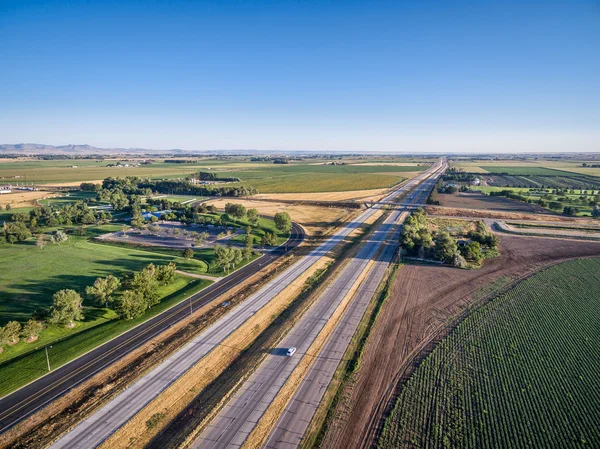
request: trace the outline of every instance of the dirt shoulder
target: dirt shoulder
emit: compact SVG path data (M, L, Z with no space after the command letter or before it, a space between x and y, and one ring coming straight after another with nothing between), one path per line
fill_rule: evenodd
M406 381L414 366L415 356L432 345L448 328L450 321L469 306L495 291L548 265L578 257L600 256L600 243L524 237L502 235L500 249L502 256L486 261L482 269L469 271L440 266L424 265L406 265L401 268L393 285L390 297L383 307L369 338L362 357L360 368L346 385L334 414L335 418L328 428L322 447L343 449L372 447L387 410L392 403L399 386Z

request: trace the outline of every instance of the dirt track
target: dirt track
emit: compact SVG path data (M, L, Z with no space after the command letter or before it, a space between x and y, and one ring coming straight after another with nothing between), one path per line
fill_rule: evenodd
M362 358L361 367L352 381L348 382L323 443L322 447L346 449L371 447L384 415L400 384L411 371L414 356L445 329L450 317L455 316L473 301L477 301L491 291L490 285L500 287L529 274L544 266L575 257L600 256L600 242L590 242L508 236L501 236L501 257L486 262L482 269L469 271L440 266L408 265L401 268L393 286L390 298L384 306L369 339Z

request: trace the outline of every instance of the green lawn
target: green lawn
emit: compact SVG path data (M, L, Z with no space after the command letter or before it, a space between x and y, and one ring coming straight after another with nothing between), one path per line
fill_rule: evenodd
M30 344L22 342L12 347L6 348L5 352L0 355L0 397L9 393L45 374L47 369L44 346L51 345L49 352L52 369L56 368L83 354L180 302L193 294L210 285L210 281L193 279L177 275L176 281L172 284L162 288L161 294L163 298L161 303L148 310L143 316L133 320L118 320L112 311L105 309L86 308L87 320L70 330L52 325L46 329L39 340Z
M63 194L57 194L58 196L54 198L40 199L39 203L43 205L62 206L66 204L70 204L75 202L79 200L86 200L92 198L96 198L97 193L93 192L74 191ZM105 203L94 203L90 205L99 204L107 204Z
M26 321L33 311L41 307L49 307L53 293L61 289L69 288L83 293L86 286L91 285L97 277L110 274L119 275L127 271L138 271L149 263L166 264L172 261L176 263L179 269L195 273L205 273L208 269L207 264L200 260L187 260L180 256L161 254L153 251L93 243L82 237L70 236L69 242L59 245L49 244L43 249L36 248L34 240L14 245L0 244L0 259L3 263L3 268L0 272L0 326L11 320ZM115 225L88 228L88 237L120 228Z

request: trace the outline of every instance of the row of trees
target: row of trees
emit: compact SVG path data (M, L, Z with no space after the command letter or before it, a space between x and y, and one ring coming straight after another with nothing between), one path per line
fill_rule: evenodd
M547 194L536 200L527 197L528 196L506 189L500 191L488 193L491 196L500 196L524 202L533 203L537 204L545 208L549 208L556 211L562 211L563 214L569 216L576 216L581 211L574 205L563 205L564 202L571 203L578 203L583 205L592 207L592 216L596 218L600 218L600 208L596 197L589 201L584 195L578 200L566 197L560 197L557 202L553 194Z
M125 207L125 199L129 200L129 203L135 202L135 198L129 198L132 196L148 196L154 193L165 194L176 194L206 196L218 196L237 197L253 195L259 193L256 189L252 187L225 185L200 185L192 183L189 179L173 180L153 180L136 177L115 178L109 177L104 180L102 184L102 188L99 192L99 199L111 202L116 209L114 202L119 203L119 205Z
M150 264L140 271L124 276L120 279L112 275L97 278L93 285L85 287L85 298L92 302L95 306L115 309L120 319L133 319L142 315L146 310L160 302L160 286L167 285L173 282L175 278L176 264L172 262L167 265L158 265ZM63 289L53 294L52 305L49 309L36 311L33 317L23 325L16 321L12 321L0 328L0 348L6 344L14 344L18 342L21 335L28 341L33 341L40 335L44 328L44 322L69 327L74 327L76 322L84 319L83 306L83 298L77 291L70 289ZM121 289L121 295L115 294Z
M479 263L483 258L483 248L496 249L498 242L497 236L488 232L484 223L480 221L476 222L476 230L468 233L469 241L465 242L459 247L457 239L453 238L447 231L432 232L428 223L426 211L419 208L409 215L404 223L401 235L401 244L408 254L422 258L430 257L458 267L465 267L467 260Z

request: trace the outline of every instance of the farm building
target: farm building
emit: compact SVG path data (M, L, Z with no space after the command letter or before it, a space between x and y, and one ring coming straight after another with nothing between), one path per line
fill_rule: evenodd
M3 185L5 186L0 186L0 194L8 194L12 192L12 187L9 185Z

